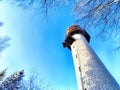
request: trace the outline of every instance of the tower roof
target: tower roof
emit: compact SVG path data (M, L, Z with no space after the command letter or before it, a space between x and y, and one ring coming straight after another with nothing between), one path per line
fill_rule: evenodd
M77 30L81 30L82 28L81 29L79 25L73 25L69 27L66 32L66 37L72 32Z
M64 42L63 43L64 48L65 47L69 47L67 48L71 49L70 45L72 45L72 44L75 40L72 36L72 35L77 34L81 34L85 37L88 42L90 41L90 35L83 29L78 25L73 25L69 27L66 32L66 37Z

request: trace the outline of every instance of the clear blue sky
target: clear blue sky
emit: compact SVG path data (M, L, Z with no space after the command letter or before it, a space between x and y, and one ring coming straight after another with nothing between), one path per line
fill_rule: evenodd
M18 70L24 69L26 76L30 69L35 68L40 74L41 72L41 76L45 77L47 83L48 81L52 87L63 90L67 87L69 87L73 90L77 90L77 86L72 58L71 51L62 47L62 42L65 38L66 28L71 25L76 23L75 22L74 18L70 12L70 10L65 8L61 8L60 10L55 13L51 14L50 15L47 22L42 19L40 14L36 16L33 16L33 12L28 10L29 11L22 10L22 9L9 4L10 3L4 2L0 2L0 21L4 22L4 24L0 29L0 35L4 36L6 35L10 37L11 39L9 42L10 46L2 53L0 61L0 71L4 68L8 67L8 73L11 73ZM120 84L120 63L119 58L120 60L120 55L116 54L112 51L115 46L112 39L105 42L103 42L100 40L95 38L92 33L88 31L91 35L91 43L90 41L91 46L95 51L97 54L101 59L110 72Z

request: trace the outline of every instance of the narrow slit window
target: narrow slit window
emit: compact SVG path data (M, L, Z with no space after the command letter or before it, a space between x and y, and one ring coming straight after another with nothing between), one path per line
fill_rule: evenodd
M79 66L79 70L81 73L81 68Z
M77 59L77 54L76 57Z

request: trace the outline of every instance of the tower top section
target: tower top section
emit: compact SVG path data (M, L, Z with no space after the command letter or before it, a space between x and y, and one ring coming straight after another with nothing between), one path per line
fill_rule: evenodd
M83 29L78 25L73 25L71 26L67 29L65 41L64 40L63 45L64 47L68 47L70 50L71 48L70 46L75 40L76 39L72 38L72 35L77 34L81 34L85 37L88 42L90 41L90 35Z
M67 36L72 32L76 30L80 30L78 29L82 30L79 25L74 25L70 26L67 30L66 35Z

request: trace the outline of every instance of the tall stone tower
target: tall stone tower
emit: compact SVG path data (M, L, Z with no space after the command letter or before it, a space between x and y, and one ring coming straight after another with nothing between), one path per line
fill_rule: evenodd
M76 75L78 85L78 89L81 90L120 90L120 88L118 84L112 76L108 71L99 58L92 49L88 43L90 41L90 37L88 33L86 31L79 27L79 25L75 25L71 26L67 29L65 41L63 42L63 46L66 47L72 51L72 53L74 64Z

